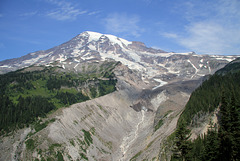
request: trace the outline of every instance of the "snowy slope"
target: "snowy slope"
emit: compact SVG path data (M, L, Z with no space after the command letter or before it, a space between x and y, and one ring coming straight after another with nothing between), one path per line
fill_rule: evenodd
M104 61L110 59L121 62L122 64L126 65L131 69L139 72L139 73L146 82L152 79L159 79L165 82L171 81L177 78L186 79L197 79L207 74L210 74L222 67L230 61L234 60L237 56L224 56L198 55L192 52L186 53L175 53L171 52L169 53L162 50L155 49L146 47L144 43L138 42L131 42L121 38L112 35L99 33L90 31L86 31L78 35L69 41L60 45L47 50L31 53L20 58L13 59L0 62L0 73L3 73L16 70L22 68L35 64L46 65L56 61L63 64L62 66L73 61L79 63L89 61Z

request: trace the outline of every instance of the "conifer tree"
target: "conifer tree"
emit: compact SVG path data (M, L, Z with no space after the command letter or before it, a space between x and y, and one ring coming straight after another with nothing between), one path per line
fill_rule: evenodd
M220 125L218 133L218 137L220 141L220 148L219 146L220 156L221 160L227 160L225 161L231 160L232 154L232 146L233 142L232 137L230 132L231 128L231 121L230 110L228 102L224 93L223 93L221 101L220 112Z
M187 160L189 160L189 155L191 148L191 141L189 139L191 135L190 132L191 132L186 126L186 122L183 120L178 127L176 131L176 137L175 135L176 143L175 141L176 145L175 151L174 158L177 158L184 161Z
M230 132L233 143L232 146L232 159L235 160L240 160L240 106L237 105L235 95L233 92L231 99L231 101L229 105L230 110L230 114L231 118L230 119L231 123Z
M219 159L219 142L217 133L216 129L215 129L211 126L207 133L206 138L206 145L204 147L204 153L202 157L202 160L209 161L218 161Z

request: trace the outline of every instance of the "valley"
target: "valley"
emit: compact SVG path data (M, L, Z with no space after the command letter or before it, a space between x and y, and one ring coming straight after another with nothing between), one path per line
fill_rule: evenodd
M6 82L2 87L1 97L9 96L13 103L13 107L17 107L21 99L40 95L55 106L41 114L35 115L27 122L20 123L13 121L5 127L7 118L2 120L2 131L0 146L0 160L57 160L101 160L125 161L130 160L171 160L166 142L168 138L175 130L179 119L193 91L198 87L214 73L236 58L238 56L226 56L198 55L193 52L187 53L174 53L146 47L142 42L131 42L112 35L106 35L89 31L78 35L69 41L50 49L31 53L20 58L13 59L0 62L1 79ZM25 76L23 86L19 81ZM33 74L35 80L31 80L29 75ZM4 134L6 128L11 131ZM38 109L45 108L42 104ZM31 112L28 116L33 116Z

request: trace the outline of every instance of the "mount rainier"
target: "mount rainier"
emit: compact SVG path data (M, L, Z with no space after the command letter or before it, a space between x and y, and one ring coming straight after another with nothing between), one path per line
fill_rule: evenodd
M115 62L115 66L111 69L114 73L117 83L115 92L83 102L74 104L68 107L64 107L52 112L47 116L46 120L54 118L54 121L49 123L46 127L37 132L31 126L18 130L10 136L1 136L0 151L0 160L31 160L51 157L59 155L65 160L142 160L146 159L151 160L163 160L168 159L165 154L164 143L169 135L175 130L178 119L193 90L197 88L205 78L239 56L207 55L199 55L193 52L185 53L175 53L147 47L143 42L130 41L110 35L87 31L80 34L69 41L50 49L30 53L19 58L5 60L0 62L0 74L3 74L21 69L21 72L40 70L46 67L57 67L58 71L66 73L84 73L90 74L97 71L101 71L101 66L106 62ZM35 140L34 149L27 150L25 144L30 139ZM58 152L52 153L51 148ZM85 86L93 80L88 81ZM107 78L99 78L103 80Z

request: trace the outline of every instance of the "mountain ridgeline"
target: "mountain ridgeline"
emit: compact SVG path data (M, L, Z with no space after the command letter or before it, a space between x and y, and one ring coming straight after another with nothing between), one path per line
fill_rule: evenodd
M51 111L64 106L68 106L78 102L82 102L91 99L108 94L116 90L115 86L117 81L114 77L113 69L119 64L116 62L111 62L104 62L100 64L87 64L82 66L82 72L77 73L64 70L64 68L54 65L48 67L42 66L33 66L5 74L0 76L0 105L1 109L0 118L0 131L2 132L11 130L17 127L21 128L27 125L27 126L39 117L43 117Z

